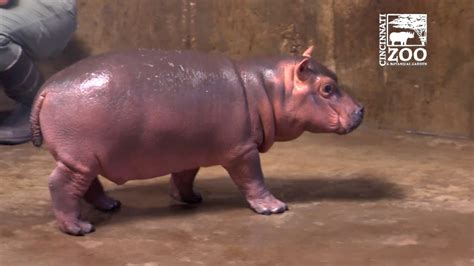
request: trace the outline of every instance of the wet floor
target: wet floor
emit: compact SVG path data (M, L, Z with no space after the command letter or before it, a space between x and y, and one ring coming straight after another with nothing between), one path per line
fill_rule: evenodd
M197 186L204 196L204 202L198 206L188 206L177 203L168 197L168 176L145 181L133 181L121 186L105 182L110 195L122 201L123 207L118 213L104 214L83 204L83 216L95 224L97 231L84 237L73 237L61 233L55 228L47 186L47 177L55 164L45 149L37 149L28 144L17 146L0 146L0 265L286 265L474 265L474 204L473 200L474 178L474 141L417 136L363 129L348 136L307 134L295 141L276 144L262 159L267 182L274 194L289 204L290 211L280 215L260 216L250 210L224 170L219 167L202 169L198 175Z

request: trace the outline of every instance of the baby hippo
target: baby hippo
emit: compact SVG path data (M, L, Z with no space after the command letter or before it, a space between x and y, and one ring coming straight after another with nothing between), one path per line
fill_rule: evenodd
M296 138L304 132L347 134L361 123L364 111L362 106L339 88L335 74L311 58L312 46L301 56L282 56L235 61L222 56L190 51L174 51L140 50L105 54L85 59L59 72L49 79L36 98L31 116L33 143L36 147L44 144L56 161L56 167L48 179L54 213L59 227L63 232L74 235L84 235L95 230L90 222L80 220L79 202L82 198L100 210L109 211L120 207L120 202L106 195L98 178L99 174L119 185L133 179L144 179L171 174L170 193L172 197L186 203L201 203L201 195L193 190L193 182L200 167L220 165L225 168L253 210L266 215L283 212L288 209L286 204L274 197L265 185L260 163L259 153L268 151L275 141L288 141Z

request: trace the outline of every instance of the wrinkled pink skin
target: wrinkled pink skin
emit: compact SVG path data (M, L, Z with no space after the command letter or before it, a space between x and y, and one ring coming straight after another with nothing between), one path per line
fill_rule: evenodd
M170 52L149 50L134 51L101 55L83 60L53 76L43 88L35 103L32 115L33 143L38 146L43 142L58 163L49 180L54 213L61 230L72 235L82 235L95 230L90 223L79 219L79 202L82 197L97 208L105 211L117 209L121 204L106 195L97 177L101 175L118 184L134 179L146 179L171 173L171 196L183 202L197 203L202 200L201 195L193 190L193 181L200 167L223 165L254 211L261 214L281 213L287 210L287 205L273 196L265 186L258 152L266 152L275 141L287 141L300 136L304 131L348 133L360 124L363 114L362 107L337 87L334 74L307 56L290 56L234 62L224 57L189 51ZM326 95L322 91L325 84L331 84L332 91Z

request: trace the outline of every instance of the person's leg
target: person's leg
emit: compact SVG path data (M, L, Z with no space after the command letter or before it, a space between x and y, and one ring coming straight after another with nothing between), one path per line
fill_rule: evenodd
M66 46L73 34L76 28L76 5L74 0L39 0L37 1L19 1L7 8L0 8L0 34L7 36L8 38L22 47L25 53L29 55L32 60L40 60L52 57L60 54Z
M30 130L29 119L30 107L43 81L39 72L33 61L56 55L63 49L71 37L76 27L75 0L49 0L47 1L19 1L5 8L0 8L0 84L5 90L6 95L17 102L16 108L5 121L0 121L0 144L19 144L30 140Z
M4 88L5 94L16 102L15 108L12 112L0 125L0 144L17 144L26 142L30 140L31 133L29 121L30 108L36 94L43 82L40 72L33 62L19 45L10 40L6 36L0 35L0 82Z

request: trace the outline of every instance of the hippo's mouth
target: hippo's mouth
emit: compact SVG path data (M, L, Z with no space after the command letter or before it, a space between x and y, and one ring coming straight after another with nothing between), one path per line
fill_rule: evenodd
M340 115L338 115L338 123L337 128L335 132L340 135L344 135L349 133L350 131L349 129L342 126L342 121L341 123Z
M334 132L340 135L344 135L349 133L357 127L359 125L354 125L354 123L350 123L352 124L348 127L345 127L343 126L344 124L341 118L342 117L333 107L333 110L336 114L337 112L338 119L337 124L337 128Z
M347 134L351 132L359 126L361 122L361 119L357 120L353 119L348 123L343 123L345 122L342 115L336 110L337 109L330 105L329 106L333 113L333 114L330 115L333 116L337 117L337 122L330 126L332 132L337 133L335 134L343 135ZM348 126L343 126L346 125Z
M343 127L341 127L335 132L340 135L344 135L349 133L353 130L349 129Z
M354 130L361 124L362 118L355 120L354 119L350 122L348 127L344 127L342 121L341 122L341 117L339 114L338 119L338 124L339 126L337 130L336 131L337 134L342 135L348 134Z
M337 122L334 127L334 132L341 135L349 133L347 130L343 125L342 121L341 120L341 116L339 112L337 112L335 108L330 105L329 106L337 117Z

